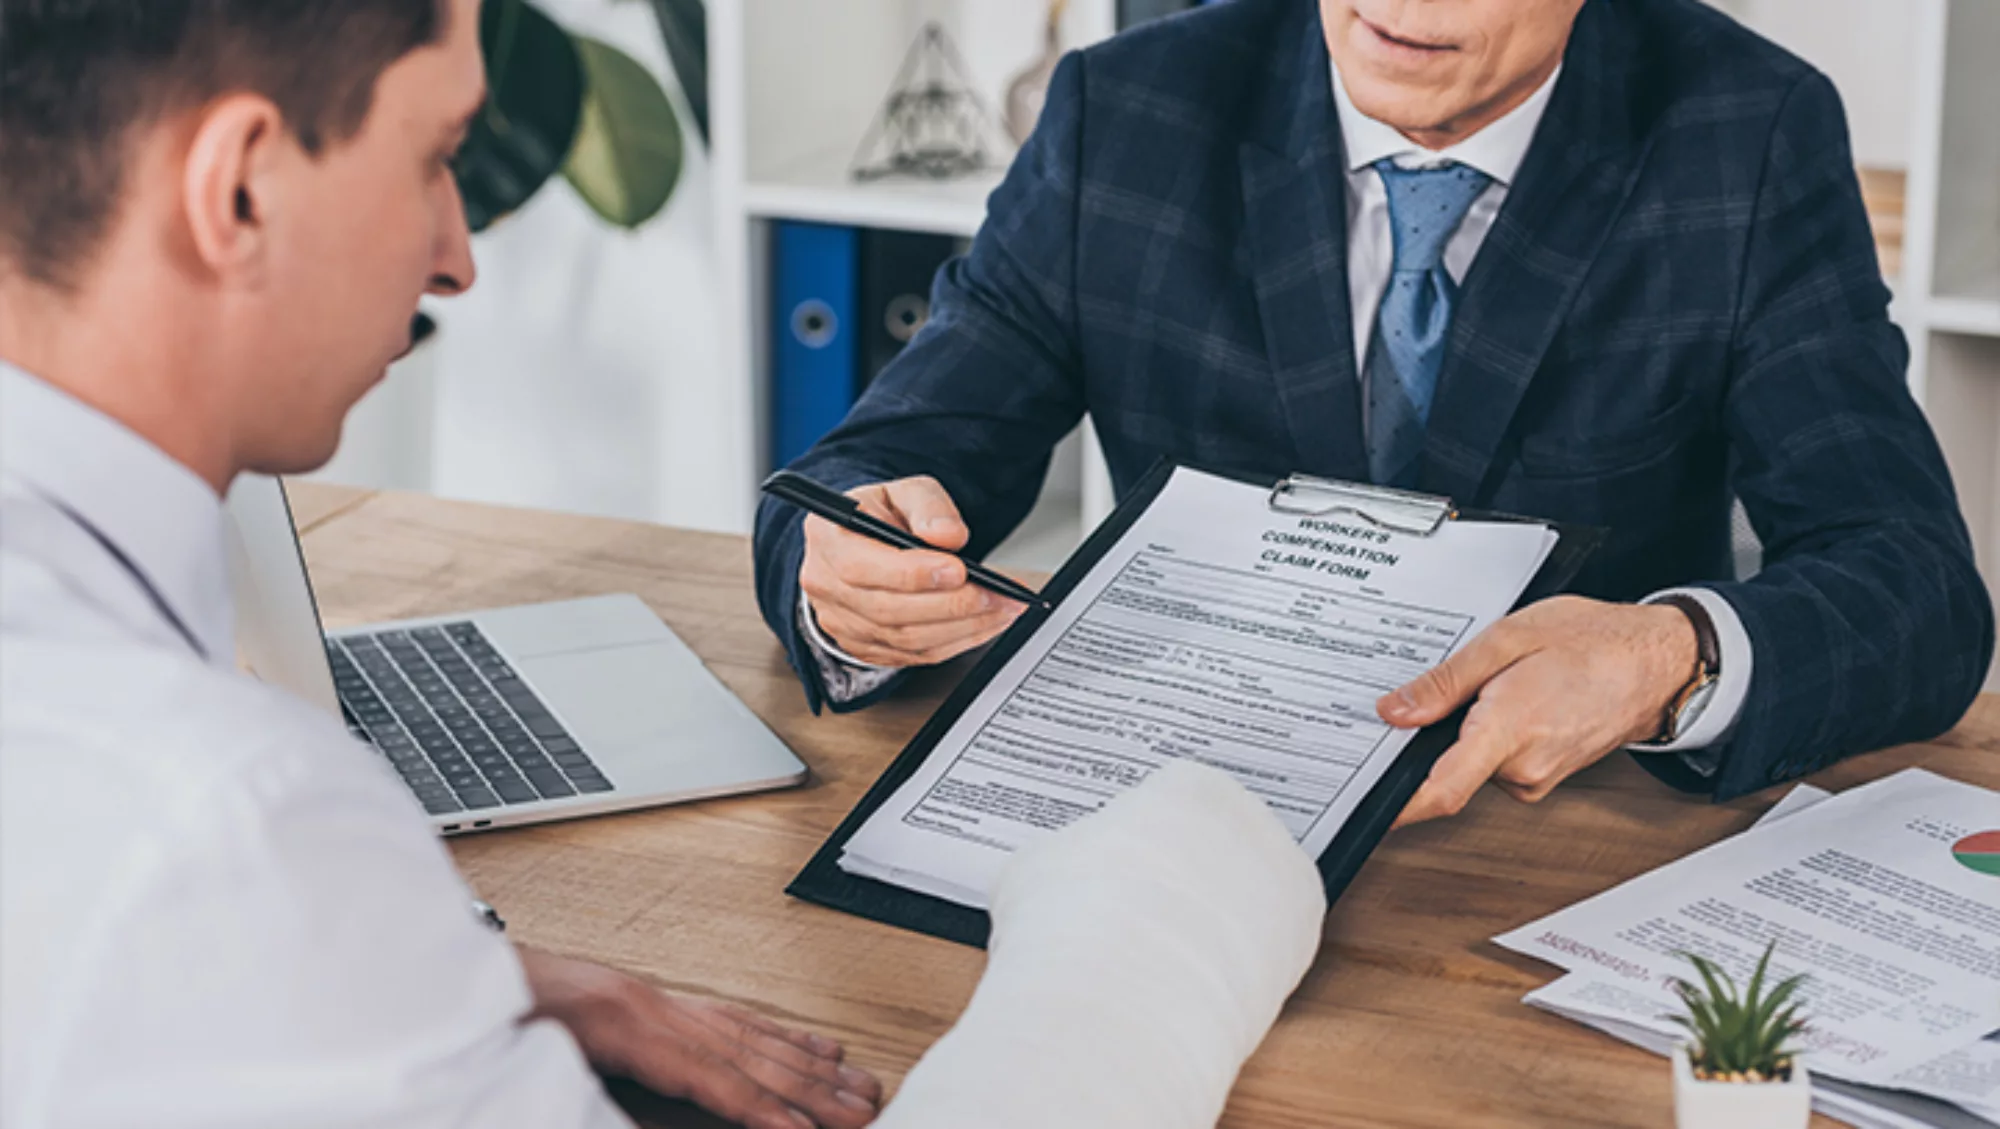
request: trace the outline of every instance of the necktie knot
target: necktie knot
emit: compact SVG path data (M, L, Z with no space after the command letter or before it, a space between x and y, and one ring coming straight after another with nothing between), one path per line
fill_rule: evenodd
M1463 221L1472 204L1490 183L1490 178L1477 170L1455 162L1434 168L1402 169L1386 158L1374 163L1386 190L1394 247L1393 270L1426 272L1440 267L1446 244Z

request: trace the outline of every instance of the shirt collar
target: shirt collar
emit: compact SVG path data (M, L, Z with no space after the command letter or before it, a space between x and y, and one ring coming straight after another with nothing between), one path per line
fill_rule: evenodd
M1384 158L1396 158L1399 164L1434 165L1450 160L1474 168L1501 185L1510 185L1527 153L1562 69L1560 62L1553 73L1520 105L1466 139L1443 150L1429 150L1409 140L1392 126L1362 114L1350 99L1336 67L1332 72L1332 85L1350 171L1359 171Z
M226 553L226 520L220 499L203 479L122 424L42 380L0 360L0 468L85 521L129 559L202 646L213 663L234 663L233 608Z

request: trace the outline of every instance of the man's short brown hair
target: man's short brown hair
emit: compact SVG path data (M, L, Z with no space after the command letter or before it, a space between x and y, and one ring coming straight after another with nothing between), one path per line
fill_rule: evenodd
M234 90L267 96L278 106L291 132L310 153L351 136L366 119L380 73L404 54L440 39L448 13L440 0L0 0L0 264L47 285L67 288L101 239L123 191L125 153L140 128Z

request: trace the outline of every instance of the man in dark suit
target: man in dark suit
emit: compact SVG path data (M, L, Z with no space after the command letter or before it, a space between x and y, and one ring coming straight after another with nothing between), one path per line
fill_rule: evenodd
M1526 801L1622 746L1671 784L1728 797L1814 770L1846 754L1936 734L1955 722L1979 688L1994 649L1993 618L1938 446L1904 385L1907 346L1892 324L1834 88L1810 67L1691 0L1321 0L1231 0L1070 55L1057 70L1041 122L996 194L971 253L939 274L932 321L833 434L795 464L939 546L986 552L1016 525L1034 502L1053 446L1087 411L1121 493L1160 456L1276 476L1292 472L1410 486L1476 506L1608 527L1611 534L1568 596L1520 611L1378 707L1392 724L1423 725L1473 701L1463 732L1404 814L1405 822L1457 811L1487 779ZM768 502L758 517L759 599L815 704L865 705L905 667L937 662L987 641L1019 612L972 586L949 554L899 553ZM1766 551L1761 573L1731 578L1730 496L1739 496Z

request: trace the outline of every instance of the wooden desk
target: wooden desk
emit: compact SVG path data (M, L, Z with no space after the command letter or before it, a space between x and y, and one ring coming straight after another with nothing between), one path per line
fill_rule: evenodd
M334 625L621 591L639 593L815 771L810 785L786 792L455 839L454 854L481 895L502 908L520 941L634 970L676 990L727 998L845 1041L854 1060L893 1083L956 1018L982 970L982 953L790 900L781 890L920 724L962 667L923 675L902 698L858 715L813 717L754 604L748 541L637 524L298 485L295 502L322 608ZM1744 828L1776 799L1776 790L1718 806L1668 791L1623 756L1609 758L1534 807L1487 789L1459 818L1393 834L1331 913L1318 963L1241 1079L1223 1124L1230 1127L1573 1126L1670 1126L1670 1071L1663 1061L1518 1002L1556 971L1493 946L1487 939ZM1988 697L1945 739L1859 758L1813 778L1835 790L1919 763L1959 779L2000 787L2000 698ZM711 1120L668 1109L663 1125L708 1125Z

